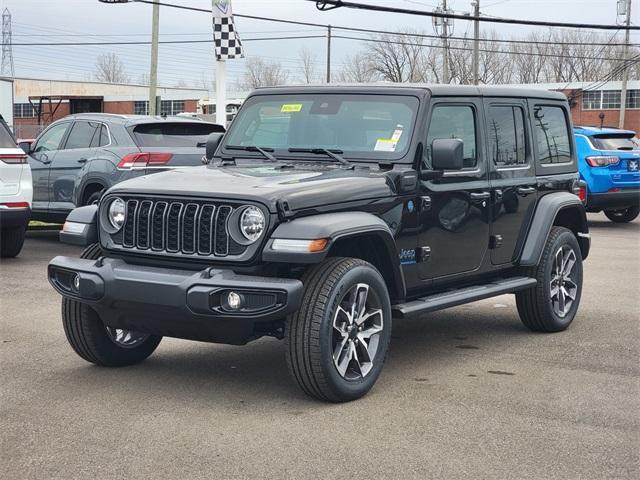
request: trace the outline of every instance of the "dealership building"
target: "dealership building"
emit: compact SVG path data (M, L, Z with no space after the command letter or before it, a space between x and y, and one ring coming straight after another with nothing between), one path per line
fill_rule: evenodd
M119 114L148 114L148 87L143 85L116 84L86 81L72 81L26 78L12 78L13 94L12 124L17 137L28 138L36 136L46 125L67 115L76 113L99 112ZM158 87L157 93L160 103L160 115L175 115L181 113L201 113L203 105L209 97L208 89L170 87ZM0 83L7 84L9 79L0 79ZM0 99L0 103L6 103L5 99Z

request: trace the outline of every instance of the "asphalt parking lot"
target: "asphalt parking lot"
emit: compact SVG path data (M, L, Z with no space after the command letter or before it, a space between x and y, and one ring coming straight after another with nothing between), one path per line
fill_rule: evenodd
M60 299L44 278L48 260L58 254L79 254L80 249L59 244L55 232L31 232L20 257L0 264L0 477L5 479L262 478L550 478L575 479L638 478L640 442L640 221L618 226L599 215L591 215L592 253L586 264L582 306L570 330L555 335L531 334L520 324L512 296L504 296L430 315L422 320L396 322L388 361L377 385L365 399L342 405L323 404L306 398L289 378L281 342L268 338L241 348L164 339L156 353L140 366L109 370L87 364L73 353L65 338L60 319Z

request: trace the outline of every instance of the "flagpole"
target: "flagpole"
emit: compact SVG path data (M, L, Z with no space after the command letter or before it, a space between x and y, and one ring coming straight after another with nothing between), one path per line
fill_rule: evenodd
M216 123L225 127L227 126L226 115L226 65L224 60L217 60L216 63Z

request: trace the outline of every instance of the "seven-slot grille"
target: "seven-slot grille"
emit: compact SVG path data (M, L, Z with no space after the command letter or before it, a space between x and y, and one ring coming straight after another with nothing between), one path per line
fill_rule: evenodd
M223 204L192 201L129 199L126 203L126 219L122 231L121 243L124 248L181 254L220 257L241 254L245 248L230 237L226 224L235 207Z

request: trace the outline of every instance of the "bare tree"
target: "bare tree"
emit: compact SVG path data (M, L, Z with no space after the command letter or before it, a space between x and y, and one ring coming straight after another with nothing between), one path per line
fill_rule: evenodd
M107 54L102 54L97 57L95 77L98 81L109 83L125 83L129 82L129 77L126 73L123 64L119 58L115 53L109 53Z
M317 75L315 63L316 61L316 55L313 54L311 50L306 47L304 47L299 50L299 59L301 63L301 72L300 72L303 82L308 84L313 83L317 80Z
M404 34L396 35L385 34L373 37L371 42L367 45L367 53L372 69L379 74L382 79L393 82L417 82L424 81L424 50L426 45L424 37L420 36L409 30L404 30Z
M246 89L252 89L260 87L281 85L287 82L289 74L287 70L283 69L278 62L268 63L257 57L249 57L246 62L244 75L242 83L242 87Z
M139 83L142 85L148 85L150 84L149 75L148 73L142 73L139 78Z
M374 69L372 64L368 55L361 52L359 52L351 56L345 57L344 66L338 75L338 81L346 83L366 83L375 81L380 78L378 71Z

